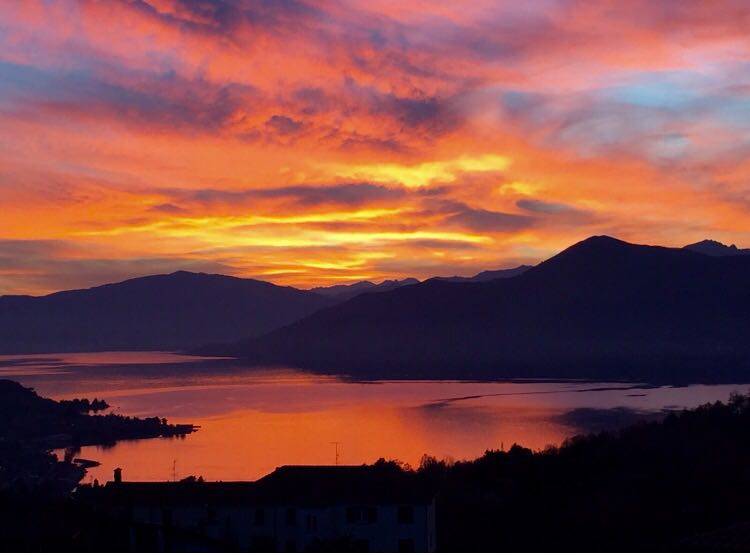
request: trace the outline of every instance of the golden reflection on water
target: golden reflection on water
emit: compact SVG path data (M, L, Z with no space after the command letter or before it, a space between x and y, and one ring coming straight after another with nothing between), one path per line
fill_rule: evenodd
M380 457L393 458L416 465L426 452L439 457L463 458L478 456L487 448L496 448L522 440L525 445L539 447L559 441L571 433L571 428L549 421L549 413L529 411L504 418L496 412L482 409L437 411L393 406L385 403L373 403L360 406L333 407L325 410L296 412L244 410L204 419L195 419L202 429L185 439L162 439L120 443L109 449L85 447L80 456L100 461L103 465L91 471L90 479L109 480L113 468L119 466L125 469L128 480L161 480L171 478L174 460L179 475L199 474L208 479L234 480L253 479L268 473L281 464L333 464L335 460L335 442L339 443L341 464L358 464L372 462Z
M370 463L383 456L416 465L424 454L451 459L475 458L488 449L509 448L514 442L538 450L584 430L562 416L580 407L606 411L619 406L638 411L688 406L728 397L731 391L744 390L746 385L647 388L625 384L469 382L446 381L354 382L287 369L256 370L228 361L198 359L166 353L102 353L35 357L0 357L0 366L5 376L35 388L40 394L55 398L92 397L105 398L117 413L135 416L160 416L176 423L194 423L202 428L183 439L156 439L118 442L114 447L85 446L78 457L100 461L102 466L90 469L87 480L110 480L114 467L122 467L126 480L165 480L190 475L200 475L209 480L253 480L284 464L334 464L336 442L339 442L340 464Z

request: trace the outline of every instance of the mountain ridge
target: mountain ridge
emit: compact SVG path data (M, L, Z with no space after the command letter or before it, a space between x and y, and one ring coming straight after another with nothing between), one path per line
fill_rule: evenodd
M313 293L258 280L211 274L178 271L173 273L140 277L84 289L68 290L37 297L13 295L0 297L0 354L118 350L164 350L185 349L206 341L231 341L252 335L264 333L293 321L331 304L330 300Z
M457 282L479 282L490 281L496 279L502 279L519 275L533 267L532 265L520 265L512 268L493 270L484 270L472 276L467 277L461 276L446 276L448 277L437 276L429 279Z
M369 282L304 290L260 280L219 274L178 270L170 273L142 276L90 287L58 291L43 295L0 295L0 354L67 352L115 350L180 350L211 342L229 342L265 333L288 324L319 309L350 299L360 294L380 292L419 283L417 279L387 280L376 284ZM195 296L203 297L203 306L195 306ZM105 317L114 307L120 308L118 313ZM127 302L117 301L127 296ZM165 302L172 297L173 303Z
M709 239L704 239L704 240L684 246L684 249L689 250L710 256L735 256L750 255L750 249L740 249L733 244L731 245L727 245L717 241Z
M385 280L377 283L367 280L357 282L350 284L343 284L328 286L316 287L309 290L310 291L340 301L348 300L360 294L365 293L388 291L396 288L419 283L418 279L411 277L401 279L397 279Z
M597 236L581 241L518 276L481 283L457 283L432 279L412 287L362 296L318 312L264 336L238 343L217 352L263 363L275 363L349 374L355 377L559 378L676 380L685 379L711 380L750 374L750 350L745 339L750 335L750 295L745 284L750 280L750 257L712 257L684 249L631 244L608 236Z

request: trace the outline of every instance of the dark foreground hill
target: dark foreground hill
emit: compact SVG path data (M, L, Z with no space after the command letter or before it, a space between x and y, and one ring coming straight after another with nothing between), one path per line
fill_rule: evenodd
M195 431L195 427L188 424L171 424L160 418L134 418L115 414L95 415L88 414L94 407L107 405L101 401L93 403L84 398L71 401L57 401L39 396L32 389L26 388L13 381L0 379L0 500L8 493L22 494L34 491L43 495L70 491L83 478L84 472L80 464L73 464L74 450L82 445L111 445L120 440L183 436ZM58 460L49 451L55 448L68 448L64 462ZM0 545L4 545L2 541L3 526L0 524ZM78 458L77 463L89 462ZM0 509L1 514L8 515Z
M578 437L536 453L514 445L509 451L489 451L477 460L447 464L426 457L418 474L432 479L437 495L438 545L440 551L491 552L533 552L696 551L719 552L747 551L750 547L750 472L750 398L735 394L728 403L713 403L689 411L671 413L660 422L642 423L620 431Z
M330 300L312 293L261 281L218 275L177 272L172 274L150 276L83 290L66 291L42 297L16 296L0 296L0 353L23 353L122 350L183 349L208 341L232 341L266 332L289 323L331 304Z
M116 440L179 436L194 432L193 425L172 425L159 418L133 418L114 414L90 415L87 410L88 400L57 401L39 396L33 389L24 387L18 383L10 380L0 379L0 445L4 446L10 442L36 445L42 448L59 448L71 446L102 444L113 444ZM6 469L7 464L0 464L0 477ZM0 479L0 487L5 486L4 482Z
M711 257L687 250L629 244L609 237L591 237L516 277L481 283L454 283L435 280L385 293L363 295L264 336L228 346L203 349L203 353L240 356L259 363L280 363L365 377L470 377L493 378L525 377L544 378L643 379L655 381L729 381L750 377L750 256Z

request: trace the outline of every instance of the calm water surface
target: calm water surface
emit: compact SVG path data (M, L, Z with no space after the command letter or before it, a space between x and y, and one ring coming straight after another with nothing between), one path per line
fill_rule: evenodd
M209 480L252 480L283 464L334 464L335 442L339 443L339 461L343 464L370 463L383 456L417 465L423 454L456 459L474 458L487 450L515 443L538 449L585 431L621 425L644 413L695 406L708 401L726 400L732 391L748 391L747 385L701 385L653 388L637 384L596 383L413 381L355 382L283 368L253 369L231 360L195 358L167 353L87 353L75 354L0 357L0 378L11 378L34 388L42 395L58 399L77 397L105 398L118 413L134 416L160 416L176 423L194 423L202 428L184 439L155 439L119 442L113 447L83 447L80 457L101 461L101 466L90 470L87 479L109 480L114 467L122 467L127 480L163 480L190 475L200 475Z

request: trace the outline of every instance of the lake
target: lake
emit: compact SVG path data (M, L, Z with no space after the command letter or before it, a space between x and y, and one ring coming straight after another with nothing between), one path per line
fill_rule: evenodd
M696 406L706 402L727 399L733 391L747 392L748 385L705 385L649 387L643 384L561 382L382 381L359 382L286 368L256 369L233 360L191 357L167 353L115 353L0 356L0 377L16 380L44 395L58 400L76 397L105 398L117 413L133 416L161 416L175 423L199 424L200 430L182 439L154 439L118 442L114 447L83 447L79 457L101 461L101 466L89 470L87 480L110 480L114 467L122 467L125 480L165 480L199 474L208 480L254 480L283 464L336 464L351 464L371 463L383 456L416 465L424 454L459 460L478 457L487 449L509 448L514 442L537 450L583 432L620 426L656 412Z

